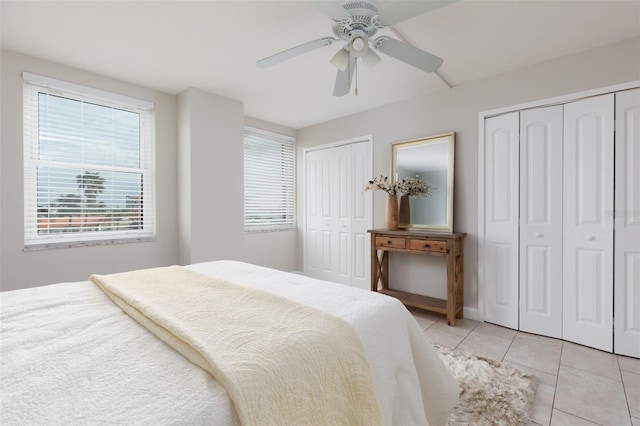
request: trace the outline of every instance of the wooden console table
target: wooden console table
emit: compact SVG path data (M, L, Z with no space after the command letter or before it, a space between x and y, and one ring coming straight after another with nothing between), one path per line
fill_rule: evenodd
M405 305L446 314L449 326L455 326L455 318L463 318L463 240L466 235L465 233L441 233L416 230L400 230L392 231L384 229L367 231L371 234L371 290L395 297L402 301ZM443 300L392 289L389 288L389 255L391 251L403 253L412 253L446 257L447 263L447 299Z

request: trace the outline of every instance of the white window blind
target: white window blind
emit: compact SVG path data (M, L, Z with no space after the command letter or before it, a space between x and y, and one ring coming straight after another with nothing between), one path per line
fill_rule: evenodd
M245 128L244 147L244 202L245 208L244 219L246 231L270 231L291 229L295 226L294 219L294 140L286 136L251 128Z
M155 205L154 114L152 103L27 73L24 73L24 236L26 249L149 240L155 238Z

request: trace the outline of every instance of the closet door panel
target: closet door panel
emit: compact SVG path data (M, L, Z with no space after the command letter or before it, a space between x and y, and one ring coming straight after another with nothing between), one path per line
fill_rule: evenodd
M516 329L518 328L518 266L519 260L518 225L519 205L518 198L519 186L518 182L519 134L519 113L515 112L485 119L485 242L485 281L486 285L485 314L486 321Z
M371 218L372 192L362 192L362 186L372 177L372 153L369 142L352 143L352 166L353 184L351 190L351 196L353 203L351 233L353 239L352 244L352 262L353 266L352 277L352 286L366 290L370 290L370 235L367 231L371 226L372 222Z
M305 252L305 273L312 277L321 278L322 265L322 178L322 153L317 151L307 152L306 159L306 189L305 193L306 207L306 229Z
M520 120L520 330L558 338L562 338L562 159L563 117L563 106L554 106L530 110L522 111Z
M640 89L616 93L616 96L615 205L615 237L614 304L615 310L614 351L619 354L636 357L640 357Z
M581 100L564 106L564 162L563 185L564 189L563 212L563 339L608 351L613 350L613 218L606 213L613 211L614 141L614 94Z
M325 280L360 287L368 290L370 285L370 250L368 229L372 228L372 196L370 192L362 193L362 186L372 175L372 158L371 141L366 140L334 147L324 148L305 152L305 233L304 237L305 259L304 267L306 275Z
M320 232L321 236L320 253L321 264L320 275L318 278L326 280L332 280L334 268L331 255L332 233L331 229L332 223L332 215L335 211L335 202L332 196L331 177L332 174L331 159L326 150L321 152L321 160L320 165L321 171L319 183L320 191L320 209L321 213L320 220Z
M351 285L351 269L352 265L351 252L351 207L353 182L351 162L351 145L346 145L329 150L331 174L330 179L330 197L332 201L330 222L331 238L330 253L332 269L330 277L324 279L344 284Z

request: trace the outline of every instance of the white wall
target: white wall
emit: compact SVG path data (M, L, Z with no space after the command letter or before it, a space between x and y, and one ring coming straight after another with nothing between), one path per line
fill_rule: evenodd
M456 133L454 205L454 231L468 233L465 242L465 306L470 314L476 308L478 299L477 286L478 253L477 228L478 112L582 91L640 79L640 37L550 61L468 84L381 107L299 130L297 135L298 159L302 158L302 150L307 147L347 139L364 134L374 134L374 174L383 173L390 174L391 143L452 131ZM438 258L416 255L392 256L391 265L391 284L397 288L438 297L444 297L444 267ZM374 227L384 227L384 208L385 198L381 192L374 195ZM298 265L302 270L303 254L298 254ZM298 170L298 182L302 182L303 171ZM303 232L299 229L299 247L303 247L301 240ZM298 205L300 215L302 206Z
M9 290L66 281L86 280L91 273L109 273L176 263L177 251L176 120L176 100L173 96L24 55L2 50L0 54L1 86L2 90L1 105L2 112L0 138L1 161L0 174L0 198L2 206L2 215L0 219L0 230L2 237L0 244L2 268L0 272L0 289ZM31 251L23 252L23 91L22 71L34 73L154 102L156 114L157 212L157 239L153 242L137 243Z

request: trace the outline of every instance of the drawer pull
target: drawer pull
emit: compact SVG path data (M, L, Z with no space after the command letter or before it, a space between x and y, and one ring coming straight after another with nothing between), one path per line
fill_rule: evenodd
M387 244L391 244L391 241L389 240L387 240Z
M425 249L426 248L429 248L431 246L428 244L424 244Z

